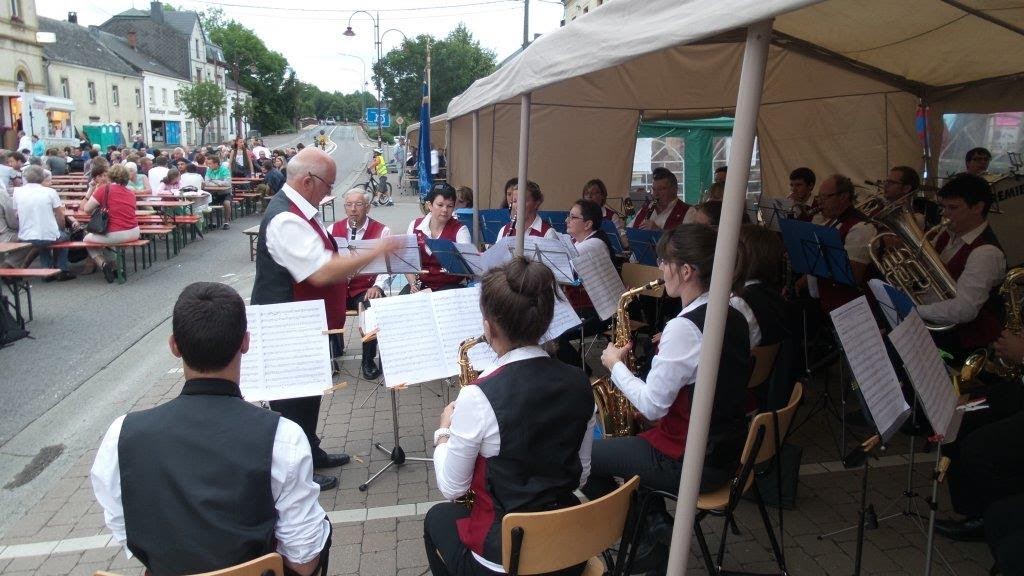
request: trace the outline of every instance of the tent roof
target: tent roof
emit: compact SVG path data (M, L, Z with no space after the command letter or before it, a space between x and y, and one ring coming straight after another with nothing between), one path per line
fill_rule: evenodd
M434 130L436 131L439 124L443 127L448 118L448 113L442 113L431 117L430 123ZM408 125L406 132L407 134L411 132L418 132L421 123L417 122Z
M620 0L610 2L556 31L540 37L531 46L490 76L480 79L448 105L451 119L500 102L514 103L519 95L532 92L534 103L665 111L666 115L695 115L672 109L682 100L690 111L706 107L713 109L700 115L717 115L714 109L730 108L735 102L735 86L714 85L698 87L671 103L659 101L659 91L645 89L664 75L665 65L703 64L705 58L723 57L722 43L731 43L741 52L744 36L736 32L755 22L775 18L772 43L776 47L852 69L879 82L878 90L895 88L923 96L936 89L981 83L1024 74L1024 7L1009 0L758 0ZM765 103L789 101L797 90L812 98L834 96L831 86L811 83L777 95L765 94ZM694 101L697 92L706 97Z

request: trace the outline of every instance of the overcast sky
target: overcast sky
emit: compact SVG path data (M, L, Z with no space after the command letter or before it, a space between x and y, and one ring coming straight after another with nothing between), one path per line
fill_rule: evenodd
M341 55L352 54L365 61L367 82L372 74L370 69L375 57L372 21L366 14L357 14L351 20L356 37L341 36L349 19L356 10L368 10L379 14L384 54L401 44L402 34L384 31L394 28L410 37L426 33L442 38L462 21L480 43L496 53L498 62L514 52L522 44L523 0L333 0L292 0L270 3L259 0L217 0L206 2L187 0L171 0L170 4L191 10L202 11L209 7L221 7L228 19L234 19L255 32L269 48L283 54L302 80L327 91L351 92L359 89L364 77L363 66L359 59ZM131 8L148 9L149 3L143 0L77 0L73 4L63 0L36 0L38 15L65 20L70 7L75 8L81 25L99 25L113 15ZM564 9L558 0L530 0L530 35L548 32L558 28Z

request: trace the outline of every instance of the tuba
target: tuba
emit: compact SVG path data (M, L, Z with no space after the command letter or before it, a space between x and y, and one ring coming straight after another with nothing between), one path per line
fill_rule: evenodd
M956 294L956 284L929 240L933 231L942 227L937 227L927 235L921 230L910 211L899 200L885 205L880 198L874 197L856 206L874 223L889 229L874 236L870 242L869 249L872 260L887 281L905 292L917 306L953 298ZM953 324L934 324L925 322L930 331L943 331L953 328ZM902 240L902 246L886 247L883 240L889 236Z
M603 377L592 382L594 399L603 421L605 436L612 437L632 436L636 433L635 409L623 393L611 382L610 377ZM656 288L664 283L664 279L659 279L626 291L619 298L615 321L613 345L619 348L626 346L631 338L629 320L626 309L630 302L644 291ZM631 352L624 363L631 372L635 371L635 358Z
M1011 380L1019 378L1024 374L1024 366L1018 362L1007 362L1000 358L993 358L992 348L985 348L968 357L955 380L958 393L962 393L980 385L980 376L984 373L989 373L1000 379ZM1005 329L1018 336L1024 329L1024 318L1022 318L1022 306L1024 306L1024 266L1011 269L1007 274L999 290L999 294L1004 300L1006 319Z
M481 335L476 337L466 339L459 345L457 362L460 370L459 375L459 382L460 388L468 385L475 381L481 372L473 368L469 355L469 351L478 344L486 342L485 336ZM455 502L463 505L467 508L472 509L475 498L475 494L471 488L466 494L456 499Z

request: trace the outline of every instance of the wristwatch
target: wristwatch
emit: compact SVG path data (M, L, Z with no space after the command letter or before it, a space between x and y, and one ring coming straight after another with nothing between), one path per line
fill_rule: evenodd
M439 442L442 437L449 438L451 434L450 428L446 427L442 427L435 430L434 435L434 447L438 446Z

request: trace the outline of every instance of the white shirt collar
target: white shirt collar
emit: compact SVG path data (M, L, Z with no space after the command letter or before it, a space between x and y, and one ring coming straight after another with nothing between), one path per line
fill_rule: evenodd
M361 232L365 233L368 226L370 219L368 215L364 220L361 226L356 229L357 233ZM350 234L352 233L352 229L349 224L348 228L347 233ZM350 225L351 220L351 219L347 219Z
M705 304L707 304L709 297L708 293L706 292L699 296L695 299L682 310L679 316L682 316Z
M288 199L296 205L303 214L306 220L312 219L319 214L318 208L314 207L292 187L286 183L283 185L282 190Z
M549 355L540 346L524 346L512 350L497 358L495 364L481 373L480 377L487 376L499 368L508 364L519 361L541 357L545 357Z
M962 235L954 237L960 239L964 244L969 244L973 242L983 233L985 229L988 225L987 221L983 221L980 225Z
M543 222L542 218L538 214L533 221L530 226L531 229L540 232L543 228Z

